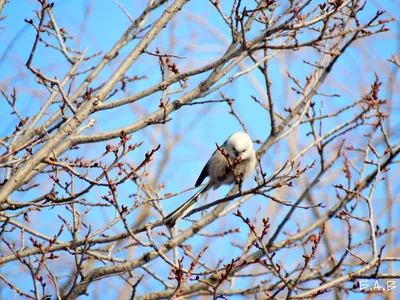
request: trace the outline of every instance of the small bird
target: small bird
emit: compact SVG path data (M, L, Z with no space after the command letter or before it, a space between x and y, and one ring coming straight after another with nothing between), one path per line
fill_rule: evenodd
M229 137L220 148L215 151L201 172L195 184L196 187L200 186L206 177L210 177L208 183L181 206L164 218L164 224L170 228L174 226L179 219L185 217L187 214L195 205L201 197L201 195L208 191L210 188L217 189L222 185L229 185L238 182L238 176L240 182L246 179L252 172L255 168L257 163L256 155L253 147L253 143L249 135L243 132L236 132Z

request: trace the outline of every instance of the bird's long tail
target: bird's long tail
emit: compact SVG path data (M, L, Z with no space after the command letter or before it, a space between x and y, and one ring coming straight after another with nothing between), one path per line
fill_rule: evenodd
M185 217L189 211L193 210L192 209L196 204L200 198L200 196L212 187L208 184L201 189L197 192L188 200L174 211L168 215L163 219L165 225L171 228L174 226L179 219Z

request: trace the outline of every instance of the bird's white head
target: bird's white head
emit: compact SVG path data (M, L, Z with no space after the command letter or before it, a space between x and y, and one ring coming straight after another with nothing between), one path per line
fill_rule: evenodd
M229 137L225 143L225 147L232 158L235 159L239 157L243 160L245 160L254 155L254 152L253 143L249 135L243 132L236 132Z

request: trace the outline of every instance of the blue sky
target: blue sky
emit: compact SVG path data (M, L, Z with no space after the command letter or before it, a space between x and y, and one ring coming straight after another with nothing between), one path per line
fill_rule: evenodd
M173 113L172 120L168 125L171 134L179 136L181 140L171 154L171 163L161 177L161 182L167 183L163 193L174 192L193 186L202 167L215 148L215 142L222 143L231 133L242 129L237 121L229 114L229 107L224 103L185 108ZM323 109L339 108L361 98L374 80L374 72L378 73L385 87L390 83L388 79L393 67L387 60L394 53L399 53L399 33L398 21L388 25L393 30L356 43L340 60L321 91L325 93L339 93L341 98L316 97L316 101L324 101ZM16 86L18 93L18 108L23 115L34 114L46 99L47 91L39 88L24 66L29 55L35 32L23 19L34 19L34 10L39 8L37 1L28 1L23 5L17 1L11 1L2 12L8 17L0 23L5 28L0 30L0 87L10 94L12 86ZM215 36L215 31L227 38L229 31L208 1L191 1L180 15L170 23L147 49L154 52L156 46L162 51L172 50L175 55L187 56L186 60L174 60L182 72L218 58L226 47L223 40ZM130 23L128 19L114 1L64 1L55 1L54 13L59 26L65 28L69 34L77 37L67 45L82 52L87 46L89 55L102 50L104 55L112 46ZM221 89L226 97L235 99L234 106L245 122L253 139L265 140L269 134L269 115L251 99L251 94L262 100L266 99L262 76L255 69L249 77L243 77ZM300 98L290 90L292 83L288 83L286 71L303 80L312 69L302 60L316 61L319 56L311 48L294 52L283 52L271 60L271 70L272 90L279 110L294 104ZM141 100L138 104L95 115L99 117L96 126L87 132L98 132L122 127L132 123L146 113L158 108L160 93ZM120 92L111 99L115 100L140 91L158 82L161 78L156 57L142 56L128 72L128 76L147 76L147 79L131 83L126 92ZM296 149L291 148L292 144L286 140L282 140L265 155L262 161L265 170L270 174L287 160L295 151L304 147L312 140L303 129L293 133L297 139ZM68 66L64 59L52 49L40 47L33 64L48 75L62 77ZM198 253L206 242L212 242L209 253L218 253L214 259L234 257L240 253L225 245L231 241L245 242L248 232L242 225L242 232L231 238L212 240L205 239L189 241L194 247L194 253ZM159 143L165 146L160 126L154 126L133 134L132 142L144 141L142 147L129 155L127 160L138 164L143 158L144 154ZM284 216L289 208L266 203L264 198L254 197L241 208L251 216L261 206L261 213L268 215L268 209L274 209L270 217L274 225ZM45 213L32 213L31 218L42 217L33 225L49 235L55 227L61 225L56 213L64 213L60 207ZM384 9L388 11L387 17L399 15L400 9L397 1L370 1L362 14L361 22L373 17L376 9ZM6 102L2 100L0 117L3 121L2 137L14 129L16 120ZM94 87L108 78L134 46L134 42L121 52L115 61L103 70L100 77L93 83ZM89 216L98 227L114 217L112 210L94 209ZM143 1L119 1L135 18L143 7ZM223 231L229 222L238 222L236 218L231 214L204 231L211 232ZM77 153L93 157L104 151L105 143L100 146L88 144ZM163 203L167 213L184 201L192 192L188 192ZM295 231L298 223L310 217L309 212L299 212L292 218L287 230ZM316 195L324 202L327 191L333 192L332 181L316 188ZM305 182L299 182L293 191L288 191L285 195L288 200L295 200L304 187ZM127 185L120 192L121 198L129 204L132 186ZM224 196L229 187L224 187L209 195L209 200ZM149 167L149 172L155 172L162 157L161 151ZM347 119L349 115L345 114L323 128L326 132L338 122ZM301 159L304 164L312 163L317 154L312 152ZM21 196L21 201L28 200L43 192L39 190ZM398 90L394 92L391 104L398 113ZM99 189L89 194L88 199L99 197L106 191ZM123 282L112 278L106 282L117 289ZM190 80L189 88L195 86L205 77L196 77ZM387 197L382 187L376 194L377 199ZM201 100L220 99L219 93L215 93ZM149 18L154 22L163 10L159 10ZM83 65L89 67L95 64L99 57ZM382 88L382 98L389 97L387 89ZM384 208L377 203L375 208L377 214ZM177 99L182 94L173 94L170 101ZM163 288L155 282L152 288L158 290ZM364 131L358 131L352 137L360 137ZM382 216L380 225L385 226L386 218ZM114 290L110 288L109 297L115 297ZM359 147L364 146L366 141L361 138ZM250 179L245 186L249 187L254 184ZM50 184L43 183L43 189L49 188ZM2 291L3 295L9 295L7 288ZM89 292L96 294L93 284ZM390 124L397 124L395 115ZM66 232L63 237L66 241L69 237ZM250 61L245 60L245 64L250 67ZM392 192L397 196L398 188ZM152 220L160 217L154 214ZM158 243L164 239L157 238ZM339 163L336 168L343 167Z

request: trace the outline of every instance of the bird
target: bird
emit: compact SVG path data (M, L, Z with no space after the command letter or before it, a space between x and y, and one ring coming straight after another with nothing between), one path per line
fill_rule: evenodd
M256 166L257 162L256 154L254 149L252 140L248 134L244 132L235 132L225 141L221 147L218 146L202 170L194 186L199 187L203 182L206 177L210 177L208 183L183 204L163 219L163 223L170 228L174 227L178 220L186 216L196 204L203 194L212 188L216 190L222 185L230 185L234 183L241 183L252 173Z

